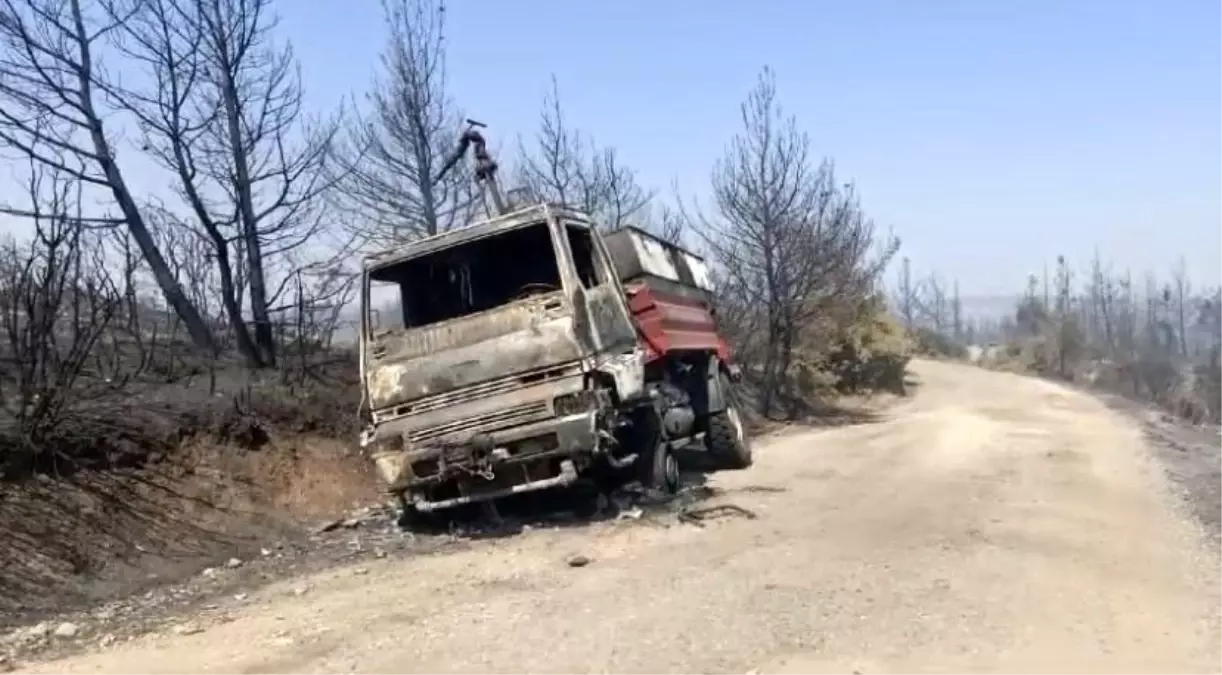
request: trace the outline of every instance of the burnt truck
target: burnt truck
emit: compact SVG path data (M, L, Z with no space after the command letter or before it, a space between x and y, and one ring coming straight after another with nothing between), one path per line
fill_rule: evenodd
M495 181L495 169L473 121L455 157L475 145L476 175L490 204L489 219L367 257L363 264L360 360L365 424L360 441L390 493L399 498L405 517L583 481L606 487L634 479L649 487L673 492L679 485L679 463L674 451L688 446L705 451L719 468L742 469L752 465L751 445L734 391L738 373L725 340L718 332L708 267L701 257L632 226L602 234L586 214L549 202L506 208ZM379 304L374 291L390 295Z

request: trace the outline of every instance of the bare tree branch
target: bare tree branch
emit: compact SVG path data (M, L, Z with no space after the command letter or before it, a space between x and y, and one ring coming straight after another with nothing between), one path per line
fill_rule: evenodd
M592 216L600 225L608 229L614 229L628 223L644 209L653 195L638 184L634 171L622 163L613 147L599 147L577 130L568 126L562 110L557 82L553 76L550 94L545 98L533 147L529 147L519 139L519 189L535 201L546 201L573 206Z
M95 93L110 88L95 57L97 42L113 33L130 17L126 14L90 13L83 0L0 0L0 142L59 174L103 189L111 196L169 306L182 319L196 347L213 352L214 339L198 311L174 279L122 173ZM27 211L19 207L5 209L11 213Z
M439 180L436 176L460 131L461 116L448 97L446 76L445 7L439 0L382 0L384 20L391 36L381 56L380 70L368 98L371 109L348 124L339 157L332 169L344 173L332 195L337 206L349 216L350 228L365 244L384 247L416 237L426 236L468 224L476 213L477 201L469 168L462 163Z

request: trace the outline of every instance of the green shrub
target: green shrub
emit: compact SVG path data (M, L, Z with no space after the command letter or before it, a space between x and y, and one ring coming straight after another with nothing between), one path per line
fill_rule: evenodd
M850 321L833 329L822 344L812 349L803 350L802 358L797 361L797 376L803 390L817 393L821 390L848 393L867 391L887 391L903 393L906 368L912 354L912 346L904 331L879 302L869 302Z

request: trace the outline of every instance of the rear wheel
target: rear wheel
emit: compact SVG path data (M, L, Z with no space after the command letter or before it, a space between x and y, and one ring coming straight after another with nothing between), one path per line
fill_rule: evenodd
M634 431L634 444L638 457L635 463L639 479L644 487L672 494L678 491L680 484L680 468L677 458L665 441L661 432L661 424L656 411L649 409L637 419L637 427Z
M732 383L723 371L719 376L719 383L726 406L724 410L711 414L708 420L706 442L710 455L727 469L744 469L752 466L753 460L750 442L742 415L740 402Z
M680 486L680 469L676 456L665 443L659 443L652 452L641 458L643 474L641 480L645 487L671 494L676 493Z

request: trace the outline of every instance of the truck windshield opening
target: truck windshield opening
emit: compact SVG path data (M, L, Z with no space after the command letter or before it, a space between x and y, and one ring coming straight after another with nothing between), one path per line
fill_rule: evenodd
M493 309L533 295L558 291L562 288L559 270L546 224L540 223L490 236L376 270L371 273L371 304L378 309L383 329L420 327Z

